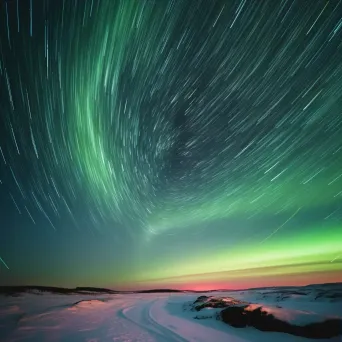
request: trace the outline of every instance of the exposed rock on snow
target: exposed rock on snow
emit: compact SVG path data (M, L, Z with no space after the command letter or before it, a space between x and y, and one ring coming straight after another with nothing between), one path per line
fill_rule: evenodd
M194 308L197 312L205 308L223 308L234 305L241 305L247 303L242 301L235 299L231 297L225 297L201 296L197 298L197 299L194 303Z
M338 336L342 333L342 320L337 318L333 319L329 319L319 322L315 322L304 325L293 324L279 319L269 312L270 310L265 309L261 306L257 307L248 305L249 306L231 306L222 310L220 315L222 319L222 321L234 327L241 328L250 326L262 331L267 331L288 333L288 334L310 338L330 338ZM287 310L283 308L285 316Z
M201 313L192 318L197 319L201 319L216 318L236 328L253 327L261 331L276 332L280 332L313 339L321 339L331 338L342 335L342 320L341 316L328 315L321 315L311 311L285 308L279 305L268 305L257 303L251 303L231 297L211 296L202 295L191 303L186 303L182 308L194 311L198 311ZM272 297L275 303L292 299L305 298L309 301L316 301L317 291L305 292L289 290L277 290L261 293L262 298ZM338 294L327 291L319 291L325 294L320 297L325 299L329 302L331 298L338 298ZM256 298L260 298L260 293L256 293ZM244 296L244 293L239 294Z

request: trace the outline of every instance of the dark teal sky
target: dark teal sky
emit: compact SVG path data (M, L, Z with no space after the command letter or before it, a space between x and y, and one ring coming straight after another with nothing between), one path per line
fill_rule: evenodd
M342 131L342 3L337 1L317 1L310 7L302 1L194 1L94 0L78 1L21 0L0 2L0 284L29 284L65 286L102 286L124 288L159 286L236 286L279 283L304 283L340 280L342 249L336 242L340 239L342 211Z

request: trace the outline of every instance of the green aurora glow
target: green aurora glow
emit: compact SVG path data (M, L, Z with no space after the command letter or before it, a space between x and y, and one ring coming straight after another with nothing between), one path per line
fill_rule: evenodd
M0 180L4 237L0 245L0 254L9 270L5 283L33 282L127 287L147 283L152 286L166 282L225 281L240 279L264 279L278 275L307 274L307 283L313 273L328 272L341 281L342 229L339 223L342 216L342 119L341 6L319 1L311 8L299 3L255 2L200 1L88 0L80 2L43 0L42 5L19 4L9 1L1 9L0 78L1 85ZM44 249L52 274L38 256ZM25 261L9 247L26 252ZM24 240L35 241L29 247ZM15 234L10 225L18 227Z

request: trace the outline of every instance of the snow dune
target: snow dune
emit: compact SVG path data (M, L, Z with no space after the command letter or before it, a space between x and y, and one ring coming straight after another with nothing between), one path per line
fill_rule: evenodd
M251 341L258 342L271 341L284 342L288 341L299 342L311 341L309 339L281 333L262 332L252 328L234 328L216 319L215 314L219 309L206 308L198 312L187 309L200 294L179 293L129 294L60 295L48 293L41 295L27 293L21 296L15 297L0 296L0 342L28 341L33 342L47 341L78 342L136 341L147 342L191 341L195 342L218 342L222 341L237 342ZM250 291L246 293L233 292L213 293L214 296L229 296L242 300L247 300L262 305L269 310L276 310L277 315L287 315L292 320L296 313L300 313L300 319L308 320L308 313L313 314L313 320L317 319L317 315L342 317L342 302L321 301L315 302L302 299L295 296L281 303L283 311L276 309L277 298L266 296L260 297L260 292ZM342 341L341 337L320 341Z

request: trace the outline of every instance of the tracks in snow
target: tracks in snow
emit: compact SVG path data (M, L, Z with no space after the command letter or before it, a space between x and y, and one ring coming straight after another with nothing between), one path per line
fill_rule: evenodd
M178 334L172 330L158 323L152 313L153 306L161 299L157 299L152 301L144 301L144 303L140 303L137 305L122 309L118 313L118 315L134 323L140 327L148 331L149 333L154 335L158 340L161 339L166 342L167 341L184 342L189 341Z

